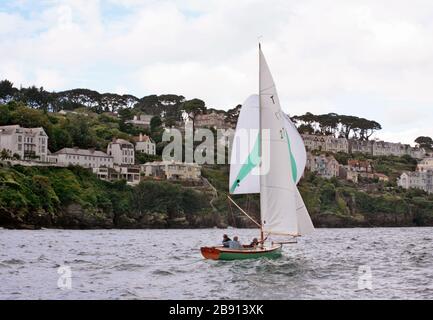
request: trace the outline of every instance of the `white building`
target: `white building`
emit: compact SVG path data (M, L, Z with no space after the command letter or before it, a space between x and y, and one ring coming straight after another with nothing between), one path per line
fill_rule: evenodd
M304 141L306 148L311 151L315 150L322 151L332 152L336 153L340 152L349 153L349 141L345 138L336 138L333 136L316 135L302 134L302 137Z
M423 172L431 170L432 172L433 170L433 158L426 158L419 163L417 167L417 171Z
M201 176L201 168L198 164L194 163L173 162L169 161L162 161L160 162L149 162L141 166L142 171L146 177L152 177L161 179L174 180L190 180L195 181L200 180Z
M400 156L409 155L416 159L421 159L425 157L426 152L424 149L414 148L409 145L398 143L393 143L381 141L363 141L355 139L337 138L333 136L316 135L302 134L302 135L306 148L311 151L315 150L338 153L336 152L353 153L362 153L375 156Z
M47 162L48 146L48 137L43 128L23 128L19 125L11 125L7 126L0 126L0 152L5 149L11 157L15 154L24 160L34 160L43 162Z
M156 145L152 139L148 136L140 133L139 137L134 137L135 142L136 140L135 148L136 152L138 152L151 155L155 155L156 153Z
M415 188L416 189L420 189L425 191L429 193L433 193L433 171L429 170L430 171L426 171L420 172L422 171L410 172L404 172L398 180L398 185L405 189Z
M64 148L52 154L50 157L57 158L57 163L64 165L75 165L84 167L89 168L97 168L102 167L113 168L113 157L112 157L101 151L97 151L92 149L88 150L87 149L71 148Z
M134 116L132 120L129 120L125 121L125 123L134 125L135 126L143 128L147 128L151 126L150 125L151 119L155 116L151 115L142 114L138 116Z
M106 168L102 167L96 168L92 168L93 173L96 174L99 179L112 182L118 180L126 180L127 184L131 185L135 185L139 184L141 176L141 170L139 166L118 167L116 166L113 168Z
M113 157L113 163L116 165L133 165L135 162L135 156L134 145L128 141L121 139L114 139L109 144L107 148L107 154Z

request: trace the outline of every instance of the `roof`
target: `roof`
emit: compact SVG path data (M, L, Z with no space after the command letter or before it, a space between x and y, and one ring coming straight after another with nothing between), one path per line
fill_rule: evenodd
M111 157L104 152L91 149L68 148L67 148L64 148L54 153L56 155L63 154L78 155L82 156L105 157Z
M153 143L153 140L148 136L143 134L143 135L138 136L134 136L133 139L136 142L147 142L149 141Z
M125 144L132 145L132 143L126 140L122 139L113 139L113 141L109 143L114 144Z
M5 135L10 135L16 133L16 132L18 129L22 130L22 133L24 133L28 135L35 135L38 133L43 132L46 136L46 134L43 128L42 127L28 128L24 128L19 125L10 125L6 126L0 126L0 134Z

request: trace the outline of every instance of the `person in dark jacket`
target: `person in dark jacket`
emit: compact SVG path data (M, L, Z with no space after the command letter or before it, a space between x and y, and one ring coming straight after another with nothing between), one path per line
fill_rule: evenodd
M229 247L230 242L233 241L227 236L229 235L225 234L224 233L222 243L224 247Z

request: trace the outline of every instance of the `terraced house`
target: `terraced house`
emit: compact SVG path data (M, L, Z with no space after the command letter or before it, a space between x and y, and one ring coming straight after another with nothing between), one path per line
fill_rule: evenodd
M416 159L423 159L427 152L423 149L412 147L410 145L373 140L369 141L341 138L336 138L333 136L317 135L303 134L302 136L307 150L314 151L314 150L337 153L339 152L350 153L362 153L374 156L401 156L408 155Z
M423 190L429 193L433 193L433 170L428 170L426 171L404 172L398 180L398 185L405 189L411 189L411 188Z
M323 155L315 156L308 152L307 157L307 162L306 167L310 172L314 172L318 175L325 178L330 179L330 178L339 176L340 166L338 162L333 156L329 156Z

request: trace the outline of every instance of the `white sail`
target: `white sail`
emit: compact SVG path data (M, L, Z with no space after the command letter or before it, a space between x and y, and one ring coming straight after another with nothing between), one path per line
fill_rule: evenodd
M298 189L296 191L296 211L298 227L298 234L303 236L309 234L311 234L315 229L310 216L304 202L300 193Z
M305 146L303 140L295 126L287 115L285 113L285 127L288 140L288 145L289 151L293 183L298 184L304 172L307 160L307 156ZM299 235L306 235L311 233L314 231L314 227L307 209L300 193L297 187L295 196L296 200L296 212L298 227L298 231Z
M251 95L243 104L238 118L235 135L232 144L230 169L229 190L230 194L247 194L260 192L259 173L258 166L260 161L259 152L260 145L259 136L259 95Z
M262 131L261 138L261 167L260 185L261 219L264 232L272 234L299 235L298 220L296 210L296 187L295 185L290 154L288 146L289 144L288 136L285 129L285 117L281 109L275 85L262 51L259 49L260 63L260 83L259 87L260 103L260 127Z
M259 95L252 95L243 103L240 113L232 146L229 189L231 194L241 194L260 193L260 178L257 171L259 161L258 132L260 125ZM281 175L294 185L298 184L304 172L307 158L305 146L302 138L288 116L281 111L275 87L262 53L260 51L261 67L266 70L260 70L261 75L268 79L261 79L261 86L263 90L266 104L266 96L273 101L271 105L278 104L271 113L278 109L277 114L281 115L282 123L277 119L277 130L285 139L284 149L287 150L287 155L279 155L277 160L285 159L289 172L285 175ZM315 230L304 202L296 186L291 185L288 199L292 201L284 211L285 217L273 216L272 210L268 211L272 217L266 220L267 225L266 231L274 233L305 235ZM289 225L293 229L289 230L275 226L279 224L279 220L283 220L283 224ZM289 223L285 220L294 216L297 226L293 226L293 221ZM262 223L269 214L262 212ZM270 150L270 142L262 148ZM277 195L274 202L279 200ZM270 86L263 85L270 82ZM273 201L266 201L267 205ZM273 96L273 100L269 97Z
M298 184L304 173L306 165L307 159L307 155L305 147L303 140L296 127L293 123L288 115L284 113L285 122L284 120L286 132L288 136L290 144L287 146L291 149L289 151L291 159L292 174L295 184Z

